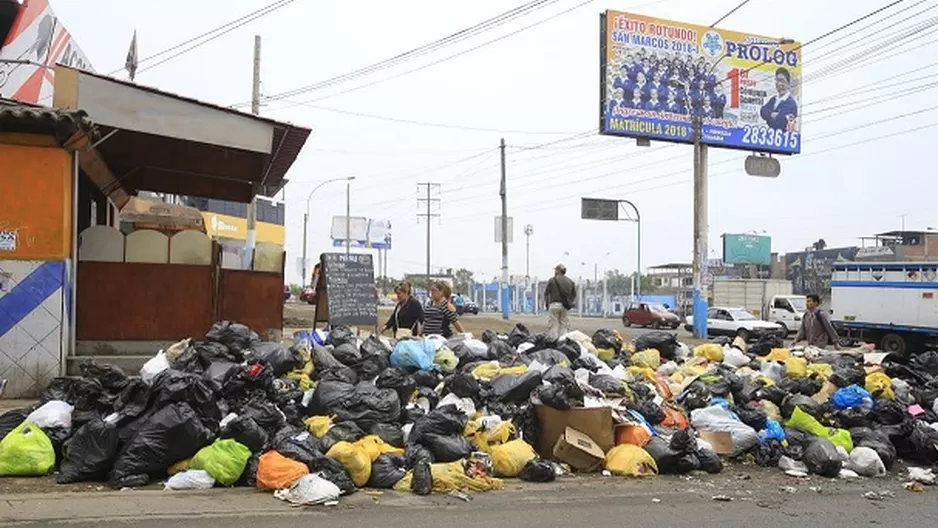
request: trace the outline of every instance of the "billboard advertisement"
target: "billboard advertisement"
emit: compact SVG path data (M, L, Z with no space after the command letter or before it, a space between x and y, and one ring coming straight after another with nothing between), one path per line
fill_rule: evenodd
M772 264L771 253L771 238L767 236L751 234L723 234L723 261L728 264L751 265L749 264L768 266Z
M346 226L346 216L334 216L332 224L331 235L334 247L345 247L346 228L349 232L351 241L350 247L354 248L390 250L392 245L391 228L391 222L387 220L370 219L363 217L349 217L349 225Z
M25 2L0 50L0 97L14 99L23 102L48 106L53 105L54 67L59 64L88 71L94 71L87 57L77 45L51 9L48 0L32 0Z
M800 43L780 44L778 39L607 10L601 17L601 115L600 130L601 134L684 143L693 143L694 119L700 118L702 143L716 147L735 148L758 152L796 154L800 152L801 62Z

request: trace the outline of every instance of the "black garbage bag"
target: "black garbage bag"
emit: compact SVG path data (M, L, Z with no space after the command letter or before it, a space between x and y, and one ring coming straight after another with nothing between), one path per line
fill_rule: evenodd
M665 420L666 415L663 409L651 399L639 400L634 403L629 405L630 408L640 413L650 424L655 425L661 424Z
M897 402L884 399L878 399L874 401L874 406L871 412L872 417L875 422L884 425L897 425L908 419L908 414L905 406Z
M748 406L741 406L733 409L733 412L739 417L742 422L757 431L765 429L766 425L767 415L763 410Z
M193 347L189 346L172 362L171 367L179 371L194 374L203 374L208 369L212 362L211 358L203 355ZM224 345L217 343L219 346L224 347Z
M418 442L429 450L433 455L435 461L442 463L454 462L470 455L474 449L470 441L465 437L460 434L452 435L442 435L430 433L421 436Z
M537 389L537 394L542 404L555 409L563 410L583 406L583 399L584 395L582 390L575 381L567 380L559 380L550 385L542 386Z
M111 393L120 392L127 384L129 379L127 375L123 370L116 366L111 364L97 365L94 360L89 358L80 362L80 371L83 378L94 379L98 380L103 388Z
M64 445L71 436L71 430L63 427L53 427L49 428L42 428L43 433L47 436L52 444L55 456L56 464L56 468L60 464L64 457Z
M359 396L358 404L350 407L339 409L332 413L341 421L352 421L364 429L368 429L376 423L395 423L400 420L401 410L401 403L396 391L388 389L378 389L371 384L361 383L356 386Z
M556 349L558 344L558 339L555 338L545 333L544 333L534 335L530 341L534 346L533 350Z
M461 412L453 406L442 406L432 411L416 422L409 436L409 443L420 443L424 436L428 435L447 436L462 435L468 420L465 414Z
M214 430L221 419L221 414L213 388L198 375L182 372L172 369L167 369L156 376L153 380L150 390L150 397L149 408L156 410L173 403L184 402L188 403L193 410L199 414L206 426Z
M603 392L604 395L609 396L622 396L626 394L626 389L623 381L610 375L590 374L589 379L589 385Z
M345 382L337 381L323 380L318 383L310 402L310 407L313 415L328 416L337 415L339 411L349 408L359 406L361 402L361 396L357 390L355 385Z
M321 444L315 437L306 430L287 425L275 435L271 442L271 447L282 455L286 457L310 466L314 461L324 456Z
M622 341L615 331L608 329L598 329L593 335L591 340L593 345L598 349L609 349L614 351L617 355L621 352L623 344Z
M239 479L235 485L237 487L248 487L252 488L256 487L256 477L261 453L254 453L249 459Z
M334 358L345 366L352 367L358 363L362 358L359 350L351 343L344 343L335 347L331 352Z
M920 421L915 421L914 425L908 440L912 447L913 453L907 458L923 463L933 465L938 463L938 431L930 427L927 423Z
M303 368L305 362L302 354L297 350L293 350L278 343L270 342L264 342L253 345L251 357L262 363L269 365L273 372L275 377L279 377L293 370Z
M360 380L373 380L384 371L389 368L389 361L384 355L376 354L377 355L364 356L361 360L354 364L353 368L357 374Z
M818 437L812 437L808 442L804 450L804 462L807 466L810 472L819 475L830 478L835 478L839 475L843 462L840 455L833 443L824 438Z
M562 382L573 382L575 378L574 372L571 368L560 365L555 365L546 370L542 375L542 381L550 384Z
M523 481L543 483L549 482L553 482L556 478L559 465L551 461L539 458L535 458L526 463L518 477Z
M402 455L392 454L384 454L377 457L372 463L371 475L367 483L368 487L382 489L390 489L406 475L406 460Z
M347 442L355 442L365 436L365 432L357 425L353 422L340 422L333 425L321 440L321 449L323 453L328 452L336 443L344 441Z
M388 368L381 372L377 377L374 384L380 389L391 389L397 392L401 402L408 402L416 389L416 383L413 377L403 370L395 368Z
M401 424L407 424L414 423L423 417L427 414L421 406L411 405L402 409L401 420Z
M95 418L79 428L65 444L64 449L64 456L61 462L57 483L64 484L89 481L105 481L112 468L120 447L119 428L114 424L109 424L99 418Z
M699 467L699 462L694 451L687 453L683 453L673 450L667 442L659 436L655 436L644 446L644 450L648 452L655 460L660 474L685 474L691 471L696 471Z
M231 351L236 353L252 349L260 340L258 335L245 325L239 323L227 321L221 321L214 324L206 335L208 340L223 344Z
M361 355L363 357L376 356L381 356L387 359L391 356L392 350L386 346L384 342L375 334L373 334L362 342L360 349Z
M410 444L406 447L404 456L405 460L405 466L408 470L414 468L418 463L423 462L429 464L434 463L434 458L432 453L425 447L419 444Z
M822 389L823 383L815 378L806 377L797 379L785 378L779 384L780 388L794 394L799 394L807 396L813 396Z
M520 375L505 374L497 376L491 380L491 385L493 393L493 397L498 401L505 402L513 402L520 403L525 401L529 398L532 391L541 385L542 377L540 371L529 371Z
M344 365L333 356L332 352L325 348L315 343L310 353L311 359L317 372L325 371L334 368L344 367Z
M931 350L927 350L916 355L911 359L910 363L913 368L923 372L925 372L932 376L938 376L938 352Z
M432 491L433 481L430 463L424 461L420 461L414 465L413 470L412 483L411 485L413 493L419 496L424 496L429 495Z
M579 344L569 339L565 339L557 342L555 349L565 355L571 362L577 359L581 356L581 349Z
M478 398L480 394L480 386L478 380L470 373L456 373L447 380L444 386L445 391L453 394L461 398Z
M324 382L340 382L353 385L357 384L359 381L358 373L354 369L343 366L338 367L333 367L318 372L317 381Z
M223 391L225 381L238 370L241 368L241 365L225 360L216 360L209 364L208 368L202 373L202 378L211 385L214 391L219 393Z
M513 347L507 342L500 339L496 339L488 344L488 357L495 359L504 364L512 364L516 355L515 347Z
M717 474L722 472L723 468L723 464L720 456L710 449L700 448L695 453L699 463L699 469L710 474Z
M357 338L349 327L341 325L336 325L331 327L326 342L327 345L332 345L334 348L344 344L350 344L354 346L357 342Z
M115 461L110 480L112 486L116 488L143 486L149 482L149 476L163 475L172 464L192 457L203 447L211 443L215 436L212 430L207 427L194 409L187 402L175 402L158 410L141 425L136 433L122 449Z
M267 432L250 416L239 416L226 424L222 429L220 433L220 438L230 438L247 447L253 453L261 452L267 444L269 437Z
M24 408L7 411L7 412L0 415L0 440L2 440L6 435L25 421L27 417L33 410L29 408Z
M483 331L481 337L481 341L486 344L489 344L498 339L498 335L493 331L488 329Z
M440 378L436 373L425 371L418 371L412 374L412 375L417 387L423 387L433 389L439 384Z
M250 418L267 433L268 437L272 436L281 430L285 423L285 417L278 407L273 403L264 398L251 399L241 410L239 415L243 418Z
M770 439L765 442L758 445L756 450L755 457L758 466L768 468L778 466L779 461L784 454L784 449L781 443L775 439Z
M522 356L522 360L527 364L530 364L536 361L546 366L563 365L569 364L570 362L566 355L554 349L541 349L543 350L529 351Z
M663 360L671 361L675 359L676 351L679 347L679 345L676 334L660 331L654 331L643 334L634 341L635 350L639 352L649 349L658 349Z
M516 348L524 343L532 341L532 335L526 326L520 323L518 323L511 331L508 336L508 345L513 348Z
M758 390L756 394L756 399L768 401L780 407L787 396L788 396L788 392L776 385L765 387L763 387Z
M336 485L340 490L341 495L350 495L355 493L357 489L346 469L337 460L321 455L308 465L310 473L319 474L326 480Z
M680 453L689 453L697 451L697 441L692 430L688 429L684 429L673 434L670 441L669 446L673 451Z
M369 430L368 433L379 437L386 443L397 448L404 448L405 446L404 435L402 429L398 425L383 423L374 424Z
M767 335L759 338L755 343L748 347L748 352L753 355L763 357L767 355L775 348L785 348L784 341L779 336L773 335Z
M851 435L855 442L855 447L866 447L874 450L878 454L884 465L887 471L890 471L897 461L897 451L890 439L889 435L881 431L868 430L862 434L858 433L855 429L850 429Z
M193 349L201 356L212 361L217 360L225 360L237 363L243 362L245 358L243 351L233 352L225 345L218 342L206 340L194 340L190 341L188 349Z
M439 402L439 395L431 388L423 386L419 386L414 396L413 400L416 401L423 399L427 401L431 410L434 410L437 406Z
M834 418L840 428L845 428L850 429L858 427L870 427L873 422L873 416L871 410L861 406L856 406L845 409L839 409L834 412Z
M855 385L864 386L865 382L866 374L864 370L861 366L853 365L842 365L834 368L834 372L828 379L831 383L839 388L843 388Z
M690 384L679 397L679 401L684 407L688 413L693 410L709 407L712 395L707 385L698 380ZM629 385L638 398L638 393L635 392L636 386Z
M784 399L780 407L780 411L784 419L789 419L794 411L795 407L799 408L804 412L816 418L820 419L823 415L820 404L811 398L800 394L791 394Z

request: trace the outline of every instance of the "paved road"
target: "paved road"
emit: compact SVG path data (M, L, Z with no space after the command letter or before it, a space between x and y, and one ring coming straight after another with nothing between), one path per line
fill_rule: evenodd
M633 340L640 335L654 330L632 327L627 329L618 318L571 317L570 322L571 329L582 331L589 335L602 328L612 328L618 330L625 338ZM537 315L519 314L513 314L512 319L522 322L528 325L546 328L548 321L546 314ZM685 339L691 336L682 329L672 331L678 334L679 338Z

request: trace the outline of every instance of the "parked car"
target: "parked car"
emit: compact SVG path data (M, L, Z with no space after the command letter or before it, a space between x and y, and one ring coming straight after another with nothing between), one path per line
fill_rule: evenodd
M677 329L680 325L680 318L675 314L669 311L664 305L651 303L633 303L626 306L622 316L623 326L630 327L633 325L644 327L663 328Z
M315 292L313 288L307 287L303 289L299 299L301 302L305 302L309 304L314 304L314 296Z
M708 335L713 336L738 336L747 341L774 334L783 339L787 337L787 330L778 324L761 320L742 308L718 307L711 307L708 311ZM693 330L693 316L687 316L685 328L692 333Z

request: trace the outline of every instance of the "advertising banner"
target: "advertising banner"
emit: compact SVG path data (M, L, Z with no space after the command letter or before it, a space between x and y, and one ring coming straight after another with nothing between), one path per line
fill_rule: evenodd
M349 217L350 221L348 227L351 240L350 247L354 248L377 249L390 250L392 245L391 228L391 222L387 220L368 219L364 217ZM346 234L346 216L334 216L332 224L331 235L334 247L344 247Z
M710 146L742 149L757 152L795 154L800 152L801 66L800 43L780 44L778 39L607 10L601 17L601 134L685 143L693 142L693 120L699 116L701 123L701 141Z
M771 238L768 236L749 234L723 234L723 261L728 264L732 264L747 265L751 264L768 266L771 265Z
M53 12L47 0L31 0L25 3L0 50L0 97L14 99L23 102L48 106L53 105L54 67L59 64L87 71L94 71L88 59Z

